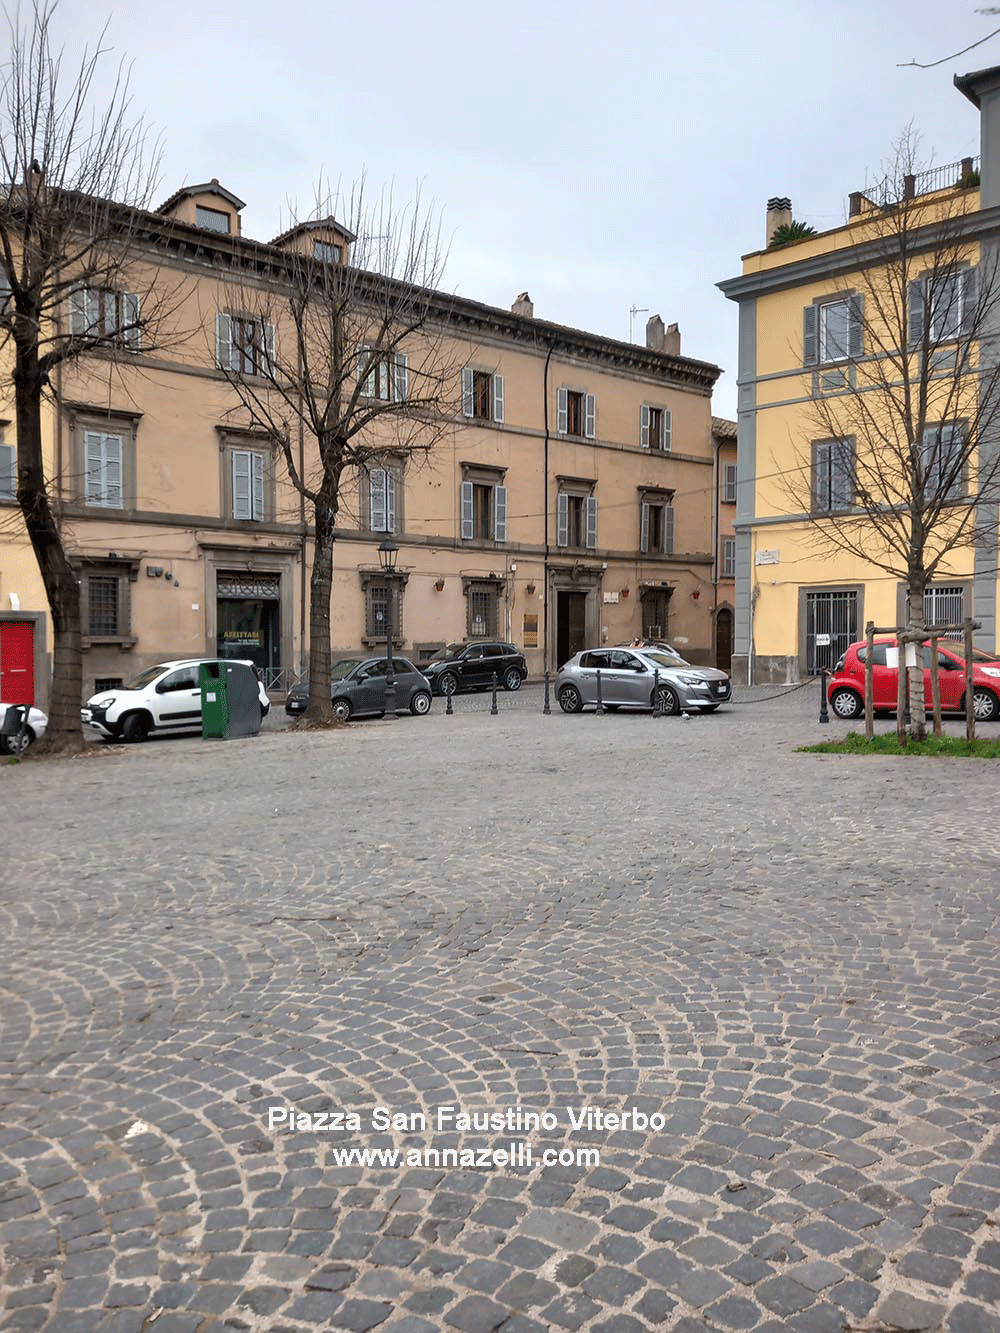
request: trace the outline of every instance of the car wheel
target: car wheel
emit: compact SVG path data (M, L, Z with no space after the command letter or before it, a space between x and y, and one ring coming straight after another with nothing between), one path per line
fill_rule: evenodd
M124 742L131 744L142 742L147 738L150 728L149 719L146 715L139 713L134 713L127 716L122 726L121 736Z
M346 722L350 719L353 709L348 699L340 698L333 701L332 710L335 717L342 722Z
M974 687L973 692L973 710L976 721L993 721L1000 712L1000 703L995 695L988 689L984 687Z
M430 694L425 691L421 690L414 693L410 702L410 710L415 715L425 715L430 711L432 703Z
M503 688L508 691L516 691L520 689L522 682L522 677L520 672L516 667L511 667L506 670L503 679Z
M676 715L680 710L680 703L679 698L675 691L669 686L660 686L660 694L662 714L668 716ZM651 700L651 706L655 706L655 700Z
M861 696L854 690L847 688L838 688L830 695L830 705L839 719L850 720L856 718L863 712L864 705Z
M560 689L558 699L561 709L567 713L577 713L581 711L583 705L581 693L574 685L567 684Z
M29 727L16 735L0 737L0 754L21 756L35 740L33 730Z
M456 694L458 683L456 675L452 672L444 672L438 683L441 695L446 697Z

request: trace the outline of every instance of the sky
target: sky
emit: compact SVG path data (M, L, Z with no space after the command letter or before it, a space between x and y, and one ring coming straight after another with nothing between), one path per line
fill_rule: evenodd
M737 309L714 284L741 271L741 255L763 247L767 198L790 196L794 217L824 231L844 221L849 193L880 177L893 141L910 122L921 134L921 156L931 165L979 153L978 114L953 85L953 74L1000 64L1000 34L963 55L954 54L1000 28L1000 20L965 0L715 0L506 0L501 4L312 1L130 0L113 8L94 0L59 0L52 35L72 55L108 21L107 45L131 62L132 103L162 139L159 205L179 186L216 179L244 201L243 234L265 242L311 211L320 177L348 186L364 173L370 189L392 184L398 199L417 190L439 210L449 253L441 288L505 309L526 289L538 317L627 341L642 341L650 313L680 325L683 353L723 368L712 402L715 415L735 418Z

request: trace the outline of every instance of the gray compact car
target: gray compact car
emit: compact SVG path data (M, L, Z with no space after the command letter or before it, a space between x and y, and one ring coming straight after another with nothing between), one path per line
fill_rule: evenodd
M344 721L353 716L384 714L387 677L387 663L384 657L342 659L331 666L331 697L334 713ZM431 688L427 679L406 659L392 658L397 712L409 711L417 715L427 714L431 707ZM299 716L307 710L309 699L308 682L302 682L292 687L286 699L285 710L290 716Z
M692 665L676 654L654 649L602 648L579 652L562 666L555 681L556 696L563 711L573 713L597 703L597 677L600 670L603 705L613 710L620 708L651 709L655 704L655 673L659 671L659 688L663 711L666 715L694 711L713 711L731 698L731 681L726 673L718 669Z

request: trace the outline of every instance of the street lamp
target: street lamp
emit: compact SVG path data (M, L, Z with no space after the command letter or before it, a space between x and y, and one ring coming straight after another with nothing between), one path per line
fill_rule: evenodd
M385 719L390 720L395 719L396 693L393 669L392 648L392 597L393 581L398 555L398 548L389 537L379 545L378 551L380 564L385 576L386 594L385 620L386 626L386 674L385 697Z

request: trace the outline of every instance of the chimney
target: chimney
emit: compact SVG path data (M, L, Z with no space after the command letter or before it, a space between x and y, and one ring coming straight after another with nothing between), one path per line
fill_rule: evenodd
M511 311L516 315L528 318L533 318L533 304L527 291L519 294L511 307Z
M663 350L668 354L676 356L680 356L681 352L681 341L679 327L676 322L668 326L665 333Z
M646 325L646 345L647 349L659 352L665 351L664 343L665 335L662 318L657 314L650 317Z
M767 206L765 247L770 245L775 232L779 227L791 224L792 220L791 200L786 197L773 197L768 200Z

